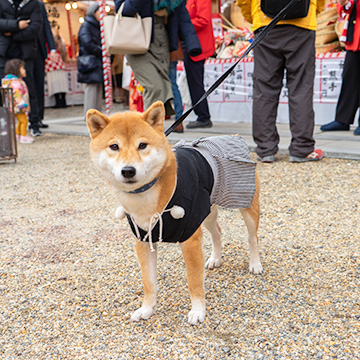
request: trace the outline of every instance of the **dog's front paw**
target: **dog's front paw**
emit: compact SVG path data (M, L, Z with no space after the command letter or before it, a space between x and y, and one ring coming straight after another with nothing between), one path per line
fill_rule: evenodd
M203 322L205 318L205 309L199 309L195 310L191 310L188 315L188 323L191 325L195 325L199 324Z
M261 264L261 262L253 262L255 263L250 263L249 269L250 273L252 273L256 275L261 274L262 274L263 270L263 268Z
M211 256L206 263L205 266L206 269L210 269L211 270L215 268L219 268L221 265L221 258L218 258Z
M142 306L132 314L131 319L131 321L136 322L140 321L141 319L145 320L149 319L152 315L154 311L153 307L149 306Z

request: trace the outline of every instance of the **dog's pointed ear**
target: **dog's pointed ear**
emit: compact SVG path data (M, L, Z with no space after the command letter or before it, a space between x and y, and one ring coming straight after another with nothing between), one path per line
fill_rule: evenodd
M157 101L148 109L143 113L143 117L146 122L147 122L153 127L159 131L163 132L163 126L165 118L165 110L164 105L161 101Z
M110 123L110 119L103 114L97 110L93 109L91 109L87 111L86 118L87 125L89 130L90 136L93 139L99 135L106 126Z

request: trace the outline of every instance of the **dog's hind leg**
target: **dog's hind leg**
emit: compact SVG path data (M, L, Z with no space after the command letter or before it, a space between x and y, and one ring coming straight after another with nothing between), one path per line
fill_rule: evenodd
M243 217L248 231L249 239L250 260L249 265L249 272L256 274L261 274L263 269L261 263L259 253L259 246L257 233L258 231L260 216L260 204L259 200L260 188L260 182L258 177L256 173L255 181L256 185L256 190L250 207L245 209L240 209L241 213Z
M213 269L221 266L221 230L217 220L218 214L218 210L217 206L211 206L211 212L205 220L204 223L205 228L210 232L212 240L212 250L211 255L204 267L208 269Z
M148 242L136 241L136 249L138 258L140 263L144 288L144 292L145 296L141 307L132 314L131 319L133 321L138 321L141 319L149 319L153 313L156 305L157 299L157 251L151 252L150 247ZM154 244L154 248L156 249L156 244Z
M195 325L204 321L206 312L205 305L204 272L205 274L204 265L204 259L202 249L202 231L199 227L196 232L187 240L180 244L184 258L187 272L187 277L188 285L191 297L191 310L188 315L188 321L190 325Z

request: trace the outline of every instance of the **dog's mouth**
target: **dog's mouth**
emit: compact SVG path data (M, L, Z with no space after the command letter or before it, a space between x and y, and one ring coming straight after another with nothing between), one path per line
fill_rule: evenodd
M134 184L138 182L139 181L128 179L124 180L124 183L127 184Z

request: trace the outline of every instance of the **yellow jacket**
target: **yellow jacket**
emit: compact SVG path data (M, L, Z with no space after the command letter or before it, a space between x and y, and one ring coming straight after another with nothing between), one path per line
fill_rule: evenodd
M261 10L260 4L262 0L236 0L236 4L241 8L242 13L245 18L249 23L253 24L253 31L254 31L269 24L272 19L264 14ZM306 17L302 18L287 20L282 20L277 23L282 24L294 25L303 28L311 30L316 30L317 23L316 22L316 15L322 11L323 11L325 4L325 0L311 0L308 14Z

